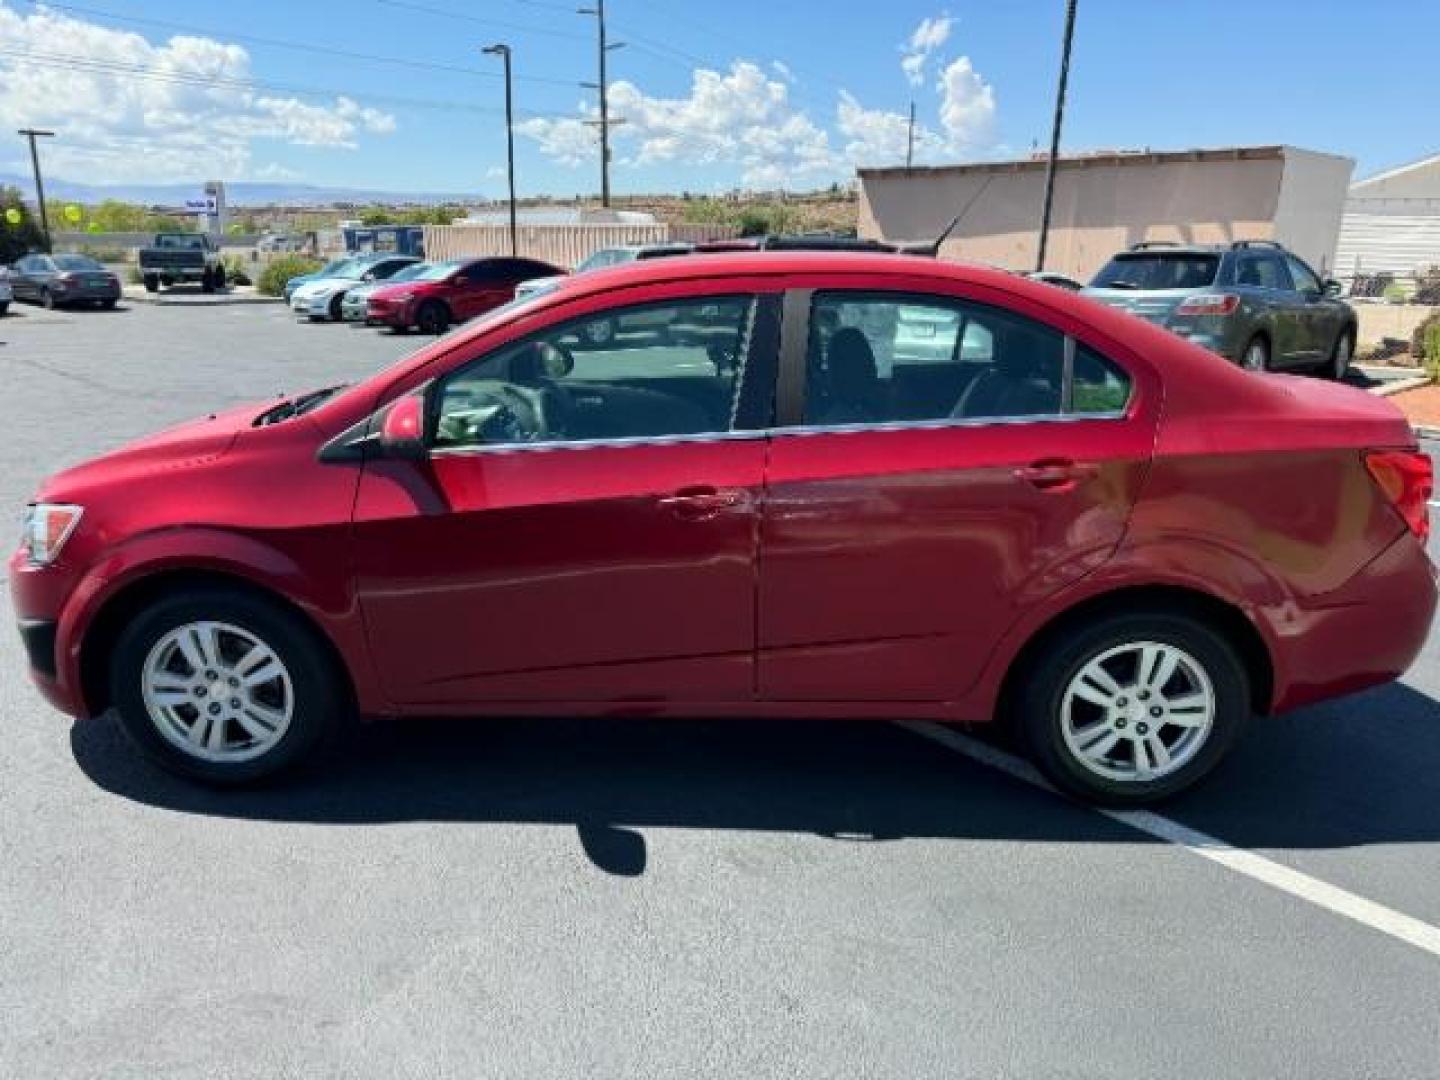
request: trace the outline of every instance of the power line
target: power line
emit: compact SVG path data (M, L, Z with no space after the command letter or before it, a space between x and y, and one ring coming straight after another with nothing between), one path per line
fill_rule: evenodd
M388 6L489 27L507 29L514 31L574 40L588 40L584 35L525 24L517 24L504 21L478 17L452 10L411 2L411 0L376 0L376 2Z
M258 80L248 77L206 74L155 68L123 61L114 61L74 54L46 53L0 47L0 56L14 57L16 62L122 78L134 78L181 85L261 90L324 98L347 97L398 107L499 115L503 110L440 100L373 94L368 90L318 87ZM572 113L526 112L527 117L560 119L572 118Z
M460 74L487 79L501 78L496 73L445 63L363 52L261 36L227 30L212 29L168 20L118 14L97 9L68 4L46 3L41 0L25 0L33 7L101 18L127 24L154 27L210 36L217 36L258 45L355 60L382 63L416 69ZM523 81L573 87L572 80L529 76L521 77Z

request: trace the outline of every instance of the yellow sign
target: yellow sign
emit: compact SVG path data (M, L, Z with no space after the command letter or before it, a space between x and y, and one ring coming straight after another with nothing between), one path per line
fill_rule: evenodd
M10 225L19 225L23 219L22 211L15 207L9 207L5 212L5 219Z
M66 221L72 224L78 223L82 220L83 214L82 208L76 204L67 204L63 211L63 215Z

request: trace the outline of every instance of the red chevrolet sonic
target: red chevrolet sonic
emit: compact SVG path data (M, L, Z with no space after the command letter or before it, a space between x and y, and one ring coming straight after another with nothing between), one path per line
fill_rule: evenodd
M1064 790L1102 802L1137 803L1174 794L1214 768L1253 713L1272 713L1398 677L1422 647L1437 599L1425 548L1431 468L1396 409L1376 397L1315 379L1248 373L1138 318L1000 271L900 255L766 252L659 260L575 277L438 340L368 381L193 421L57 475L37 493L10 579L34 678L56 706L79 717L114 708L138 747L169 768L216 784L250 781L296 766L352 715L615 715L915 718L1014 724L1040 767Z

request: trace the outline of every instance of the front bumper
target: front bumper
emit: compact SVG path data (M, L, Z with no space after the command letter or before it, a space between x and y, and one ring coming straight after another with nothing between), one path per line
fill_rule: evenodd
M402 303L377 303L372 300L367 306L365 321L372 325L385 325L402 328L412 324L412 303L407 301Z
M70 655L71 644L67 643L65 614L79 577L78 572L59 563L49 566L38 566L30 562L24 551L16 550L8 564L12 605L17 617L21 639L26 651L31 679L48 701L61 711L76 717L85 717L87 711L78 681L78 648Z
M307 296L295 295L290 304L292 312L298 316L313 319L324 318L328 317L331 296L327 294L319 296Z

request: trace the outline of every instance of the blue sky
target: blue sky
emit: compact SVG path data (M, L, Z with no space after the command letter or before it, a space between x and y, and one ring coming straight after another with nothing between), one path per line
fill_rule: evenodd
M0 125L52 125L62 134L45 152L55 175L94 182L271 179L405 191L503 192L503 96L498 59L480 55L481 45L504 40L514 48L521 192L568 195L598 188L591 93L577 84L595 78L594 22L563 0L254 0L229 6L165 0L85 0L50 6L0 0ZM1013 157L1047 141L1064 0L854 3L850 0L608 0L611 36L628 44L611 54L615 109L630 122L616 130L614 185L619 192L724 190L737 186L807 188L852 176L854 165L899 163L909 101L916 100L922 161ZM1345 0L1081 0L1063 145L1068 149L1205 146L1281 142L1354 156L1358 176L1440 151L1433 89L1440 2L1370 5L1361 19ZM0 170L21 171L29 164L18 141L0 156ZM406 60L410 66L336 52Z

